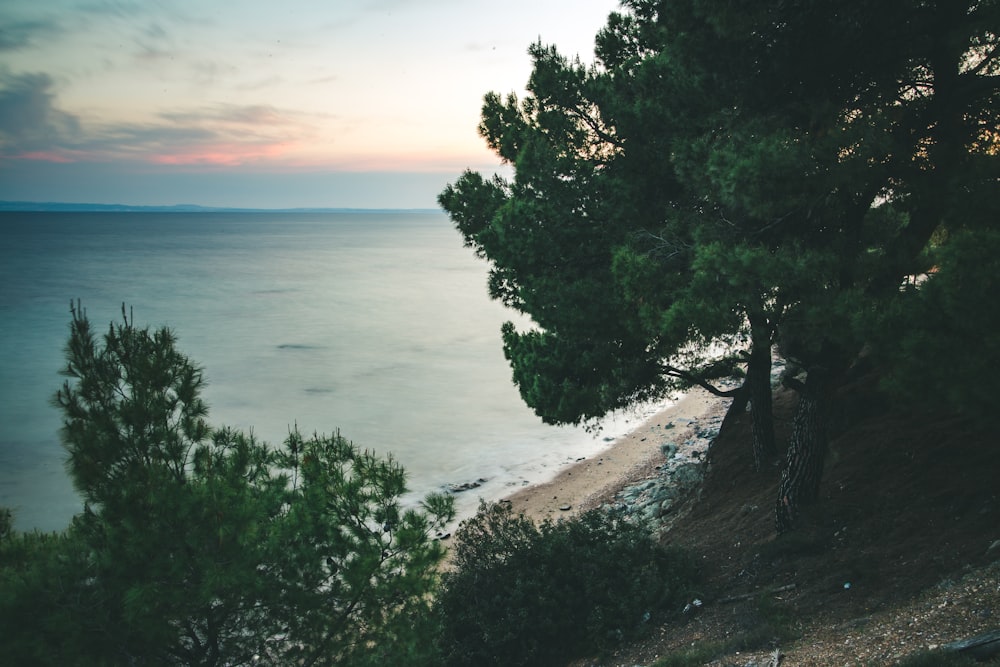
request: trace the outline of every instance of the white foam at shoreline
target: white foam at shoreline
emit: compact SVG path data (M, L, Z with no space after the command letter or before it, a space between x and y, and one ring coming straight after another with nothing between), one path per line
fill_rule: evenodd
M504 461L500 456L495 464L477 467L476 471L465 479L450 480L441 485L426 486L422 491L415 489L408 494L404 504L410 505L418 503L427 493L445 491L448 485L476 485L470 489L453 493L456 510L455 524L474 515L481 501L494 502L525 488L545 484L554 480L562 471L580 461L598 456L610 449L619 441L646 425L653 417L676 404L685 395L677 394L671 399L662 399L610 415L602 421L600 431L554 451L540 452L538 456L526 461Z

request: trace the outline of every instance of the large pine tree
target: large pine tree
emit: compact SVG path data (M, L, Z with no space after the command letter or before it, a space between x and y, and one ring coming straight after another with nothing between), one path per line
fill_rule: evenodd
M996 225L1000 2L899 0L881 3L804 0L781 3L628 0L598 36L595 65L587 68L537 44L532 49L535 63L526 100L487 95L480 131L497 154L515 168L512 183L467 173L439 197L469 244L493 263L491 294L533 317L538 330L504 329L504 344L523 397L545 418L558 422L585 419L664 392L677 382L705 382L717 369L709 354L719 343L744 352L754 414L757 461L769 454L769 368L772 342L776 342L793 370L785 380L800 396L775 514L779 532L793 527L798 507L817 498L825 455L828 401L867 341L860 321L895 298L905 277L925 269L925 252L936 230Z

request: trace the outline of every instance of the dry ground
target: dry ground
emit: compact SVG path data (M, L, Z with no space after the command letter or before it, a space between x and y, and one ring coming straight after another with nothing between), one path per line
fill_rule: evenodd
M889 411L868 380L842 390L834 415L832 437L819 503L803 515L799 531L777 538L772 515L780 465L756 474L752 469L748 415L729 423L712 446L708 473L700 498L692 500L688 514L676 521L664 540L691 549L703 565L702 604L697 613L655 629L650 640L624 648L615 655L577 664L626 667L655 664L658 658L697 645L742 637L754 647L737 652L735 643L698 665L773 665L774 648L781 650L781 665L891 665L909 654L1000 627L1000 428L981 429L965 418L944 414L905 414ZM795 396L780 391L776 396L779 442L786 440Z

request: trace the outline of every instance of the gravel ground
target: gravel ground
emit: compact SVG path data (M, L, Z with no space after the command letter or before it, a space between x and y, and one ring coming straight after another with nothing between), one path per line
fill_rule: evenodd
M1000 628L1000 561L989 566L972 571L957 581L944 581L909 603L879 613L846 621L818 618L803 628L803 639L782 649L781 665L798 666L859 666L870 667L894 664L904 657L917 652L938 649L947 643L976 636ZM734 666L745 667L773 664L770 652L759 652L711 663L712 667Z

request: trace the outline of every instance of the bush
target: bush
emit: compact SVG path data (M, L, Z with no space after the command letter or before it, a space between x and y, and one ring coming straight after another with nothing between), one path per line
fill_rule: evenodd
M591 511L574 520L536 525L522 515L514 515L509 504L482 504L476 516L463 524L456 534L454 569L446 574L436 606L442 622L441 647L448 665L550 665L606 649L641 632L653 616L671 608L680 610L694 578L694 565L682 552L660 549L644 529L598 511Z

